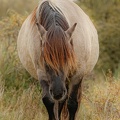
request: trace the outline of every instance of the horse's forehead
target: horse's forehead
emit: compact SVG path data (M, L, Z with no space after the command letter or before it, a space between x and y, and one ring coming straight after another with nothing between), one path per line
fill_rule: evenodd
M57 39L55 38L60 39L64 39L64 41L67 37L67 35L64 30L60 27L51 27L51 29L49 29L46 35L46 38L49 39Z

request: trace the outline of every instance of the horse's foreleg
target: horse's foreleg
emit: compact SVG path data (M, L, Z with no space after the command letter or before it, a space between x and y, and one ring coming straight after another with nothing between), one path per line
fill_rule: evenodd
M51 98L49 92L49 86L47 82L43 80L40 81L40 82L42 89L43 93L43 97L42 100L47 110L49 116L49 120L55 120L54 111L54 102Z
M69 113L69 120L75 120L76 114L80 103L81 93L81 86L82 80L77 84L75 84L71 86L71 91L69 96L67 105Z

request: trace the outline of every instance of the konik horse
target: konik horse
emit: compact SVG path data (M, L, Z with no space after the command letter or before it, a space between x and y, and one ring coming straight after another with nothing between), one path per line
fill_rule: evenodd
M17 44L18 53L21 61L26 70L35 78L39 80L42 90L42 96L43 94L42 100L47 110L49 116L49 120L76 120L76 115L80 105L82 86L81 84L84 77L92 71L98 59L99 53L99 48L97 31L89 18L83 11L79 6L69 0L42 0L39 4L34 10L28 17L23 24L19 33Z

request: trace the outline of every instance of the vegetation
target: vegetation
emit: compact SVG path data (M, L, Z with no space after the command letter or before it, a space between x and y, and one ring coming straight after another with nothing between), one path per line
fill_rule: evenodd
M118 75L118 71L120 71L120 35L120 1L118 0L79 0L79 4L86 12L90 14L92 19L93 19L94 23L95 24L98 31L99 36L100 48L100 56L98 64L98 68L99 70L102 69L105 71L106 71L109 69L111 69L113 73L114 72L117 77Z
M39 86L39 82L30 76L22 66L19 60L17 53L16 46L16 42L19 30L23 22L31 11L37 4L37 2L29 0L24 1L14 0L9 1L7 0L0 0L0 120L47 120L47 114L43 104L41 100L41 90ZM120 56L120 34L119 36L120 30L120 24L119 22L120 18L118 14L120 9L120 4L119 0L88 0L79 0L80 6L85 10L87 14L89 14L91 18L95 24L99 34L100 46L100 58L97 67L99 71L103 69L102 75L98 74L94 79L89 78L89 80L85 80L83 84L83 91L81 107L79 113L77 120L120 120L120 97L118 97L120 94L120 78L115 78L116 72L120 73L119 72L120 68L119 62ZM111 70L114 70L114 75L113 73ZM108 3L103 3L106 1ZM107 14L107 18L105 17Z
M32 11L34 7L35 6L36 6L39 0L24 0L26 1L22 0L9 0L11 1L5 0L0 0L0 18L1 18L5 17L8 11L12 9L16 11L18 13L25 15Z

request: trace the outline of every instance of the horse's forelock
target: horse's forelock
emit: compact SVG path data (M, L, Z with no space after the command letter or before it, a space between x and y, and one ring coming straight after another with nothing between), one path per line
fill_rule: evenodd
M46 37L47 39L48 40L44 43L43 56L45 63L47 63L51 68L57 72L59 72L59 70L64 70L62 71L67 72L67 70L73 71L71 70L75 69L76 65L76 61L74 51L72 47L68 42L69 41L65 38L67 38L64 31L61 27L57 26L52 26L49 30Z

